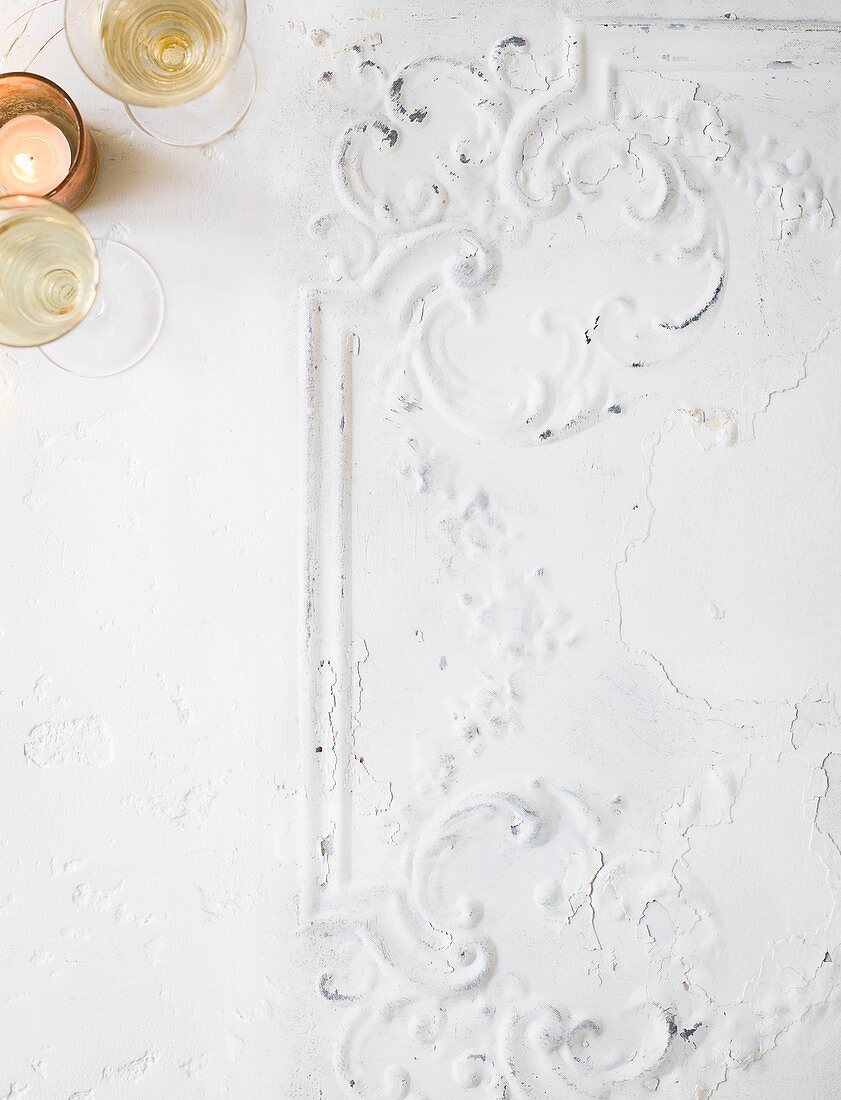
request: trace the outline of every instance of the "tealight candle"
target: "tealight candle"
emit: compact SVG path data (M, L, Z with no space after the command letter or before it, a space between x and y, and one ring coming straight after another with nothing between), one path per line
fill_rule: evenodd
M95 143L71 98L51 80L29 73L0 73L0 194L44 197L68 209L77 208L90 194L98 176L99 158Z
M69 142L60 129L46 119L36 114L20 114L0 127L0 188L11 194L45 196L58 187L68 175L72 158Z

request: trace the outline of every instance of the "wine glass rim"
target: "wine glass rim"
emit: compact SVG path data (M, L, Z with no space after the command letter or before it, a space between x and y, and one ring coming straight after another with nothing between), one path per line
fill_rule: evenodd
M93 84L108 95L129 106L144 107L159 107L163 109L167 106L177 106L192 101L174 102L165 104L145 102L137 102L125 99L123 94L115 90L116 84L111 84L92 75L88 68L82 61L73 45L73 36L70 31L70 25L75 17L71 17L69 10L73 0L64 0L64 19L65 37L72 56L81 70ZM236 50L232 54L228 69L232 65L242 49L245 42L248 16L246 1L242 0L242 30ZM219 79L224 76L224 71Z
M65 37L72 56L80 69L85 75L94 85L107 94L119 100L121 98L114 92L113 88L108 86L92 75L88 68L82 61L74 46L73 40L73 36L70 32L70 25L74 18L70 13L70 6L73 0L64 0L64 19Z
M49 199L61 189L75 170L82 155L86 134L86 128L79 110L71 96L60 86L52 80L42 75L23 71L0 72L0 81L9 78L27 78L48 85L62 96L75 119L78 141L67 172L64 178L49 192L43 198Z

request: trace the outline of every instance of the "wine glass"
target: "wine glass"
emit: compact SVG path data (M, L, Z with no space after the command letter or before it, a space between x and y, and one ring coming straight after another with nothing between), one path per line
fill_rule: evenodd
M99 248L76 215L46 199L33 196L0 196L0 344L15 347L40 347L44 355L62 369L84 376L106 376L124 371L142 359L157 339L163 320L163 298L159 282L151 268L135 251L116 241L99 241Z
M246 0L65 0L65 23L70 49L82 69L96 85L123 102L132 120L153 137L171 145L190 146L207 144L234 130L248 111L254 94L256 78L252 57L244 43L246 20Z

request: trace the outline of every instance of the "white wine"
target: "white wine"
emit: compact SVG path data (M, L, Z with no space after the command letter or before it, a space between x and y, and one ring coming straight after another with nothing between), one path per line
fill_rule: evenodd
M0 344L22 347L41 345L65 335L81 321L91 307L97 291L99 268L95 246L83 225L73 214L43 199L16 196L0 199Z
M157 106L173 105L190 101L208 91L222 78L239 50L244 32L243 20L231 18L214 0L109 0L102 14L100 32L102 48L113 76L123 85L126 101Z

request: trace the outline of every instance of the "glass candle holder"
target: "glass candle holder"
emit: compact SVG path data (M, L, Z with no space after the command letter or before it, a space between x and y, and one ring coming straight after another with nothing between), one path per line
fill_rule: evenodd
M12 155L19 157L26 154L14 153L14 149L28 149L27 122L31 119L29 140L37 142L42 139L37 120L44 120L47 144L52 126L57 128L69 148L69 164L63 177L54 183L45 175L49 188L41 192L38 188L38 175L15 187L14 176L4 171L0 194L14 194L26 188L26 193L46 198L67 209L74 209L81 205L90 194L98 178L99 158L97 147L74 102L58 85L46 78L23 72L0 74L0 157ZM9 123L13 124L6 132L8 140L3 140L3 128ZM45 151L52 153L48 143Z

